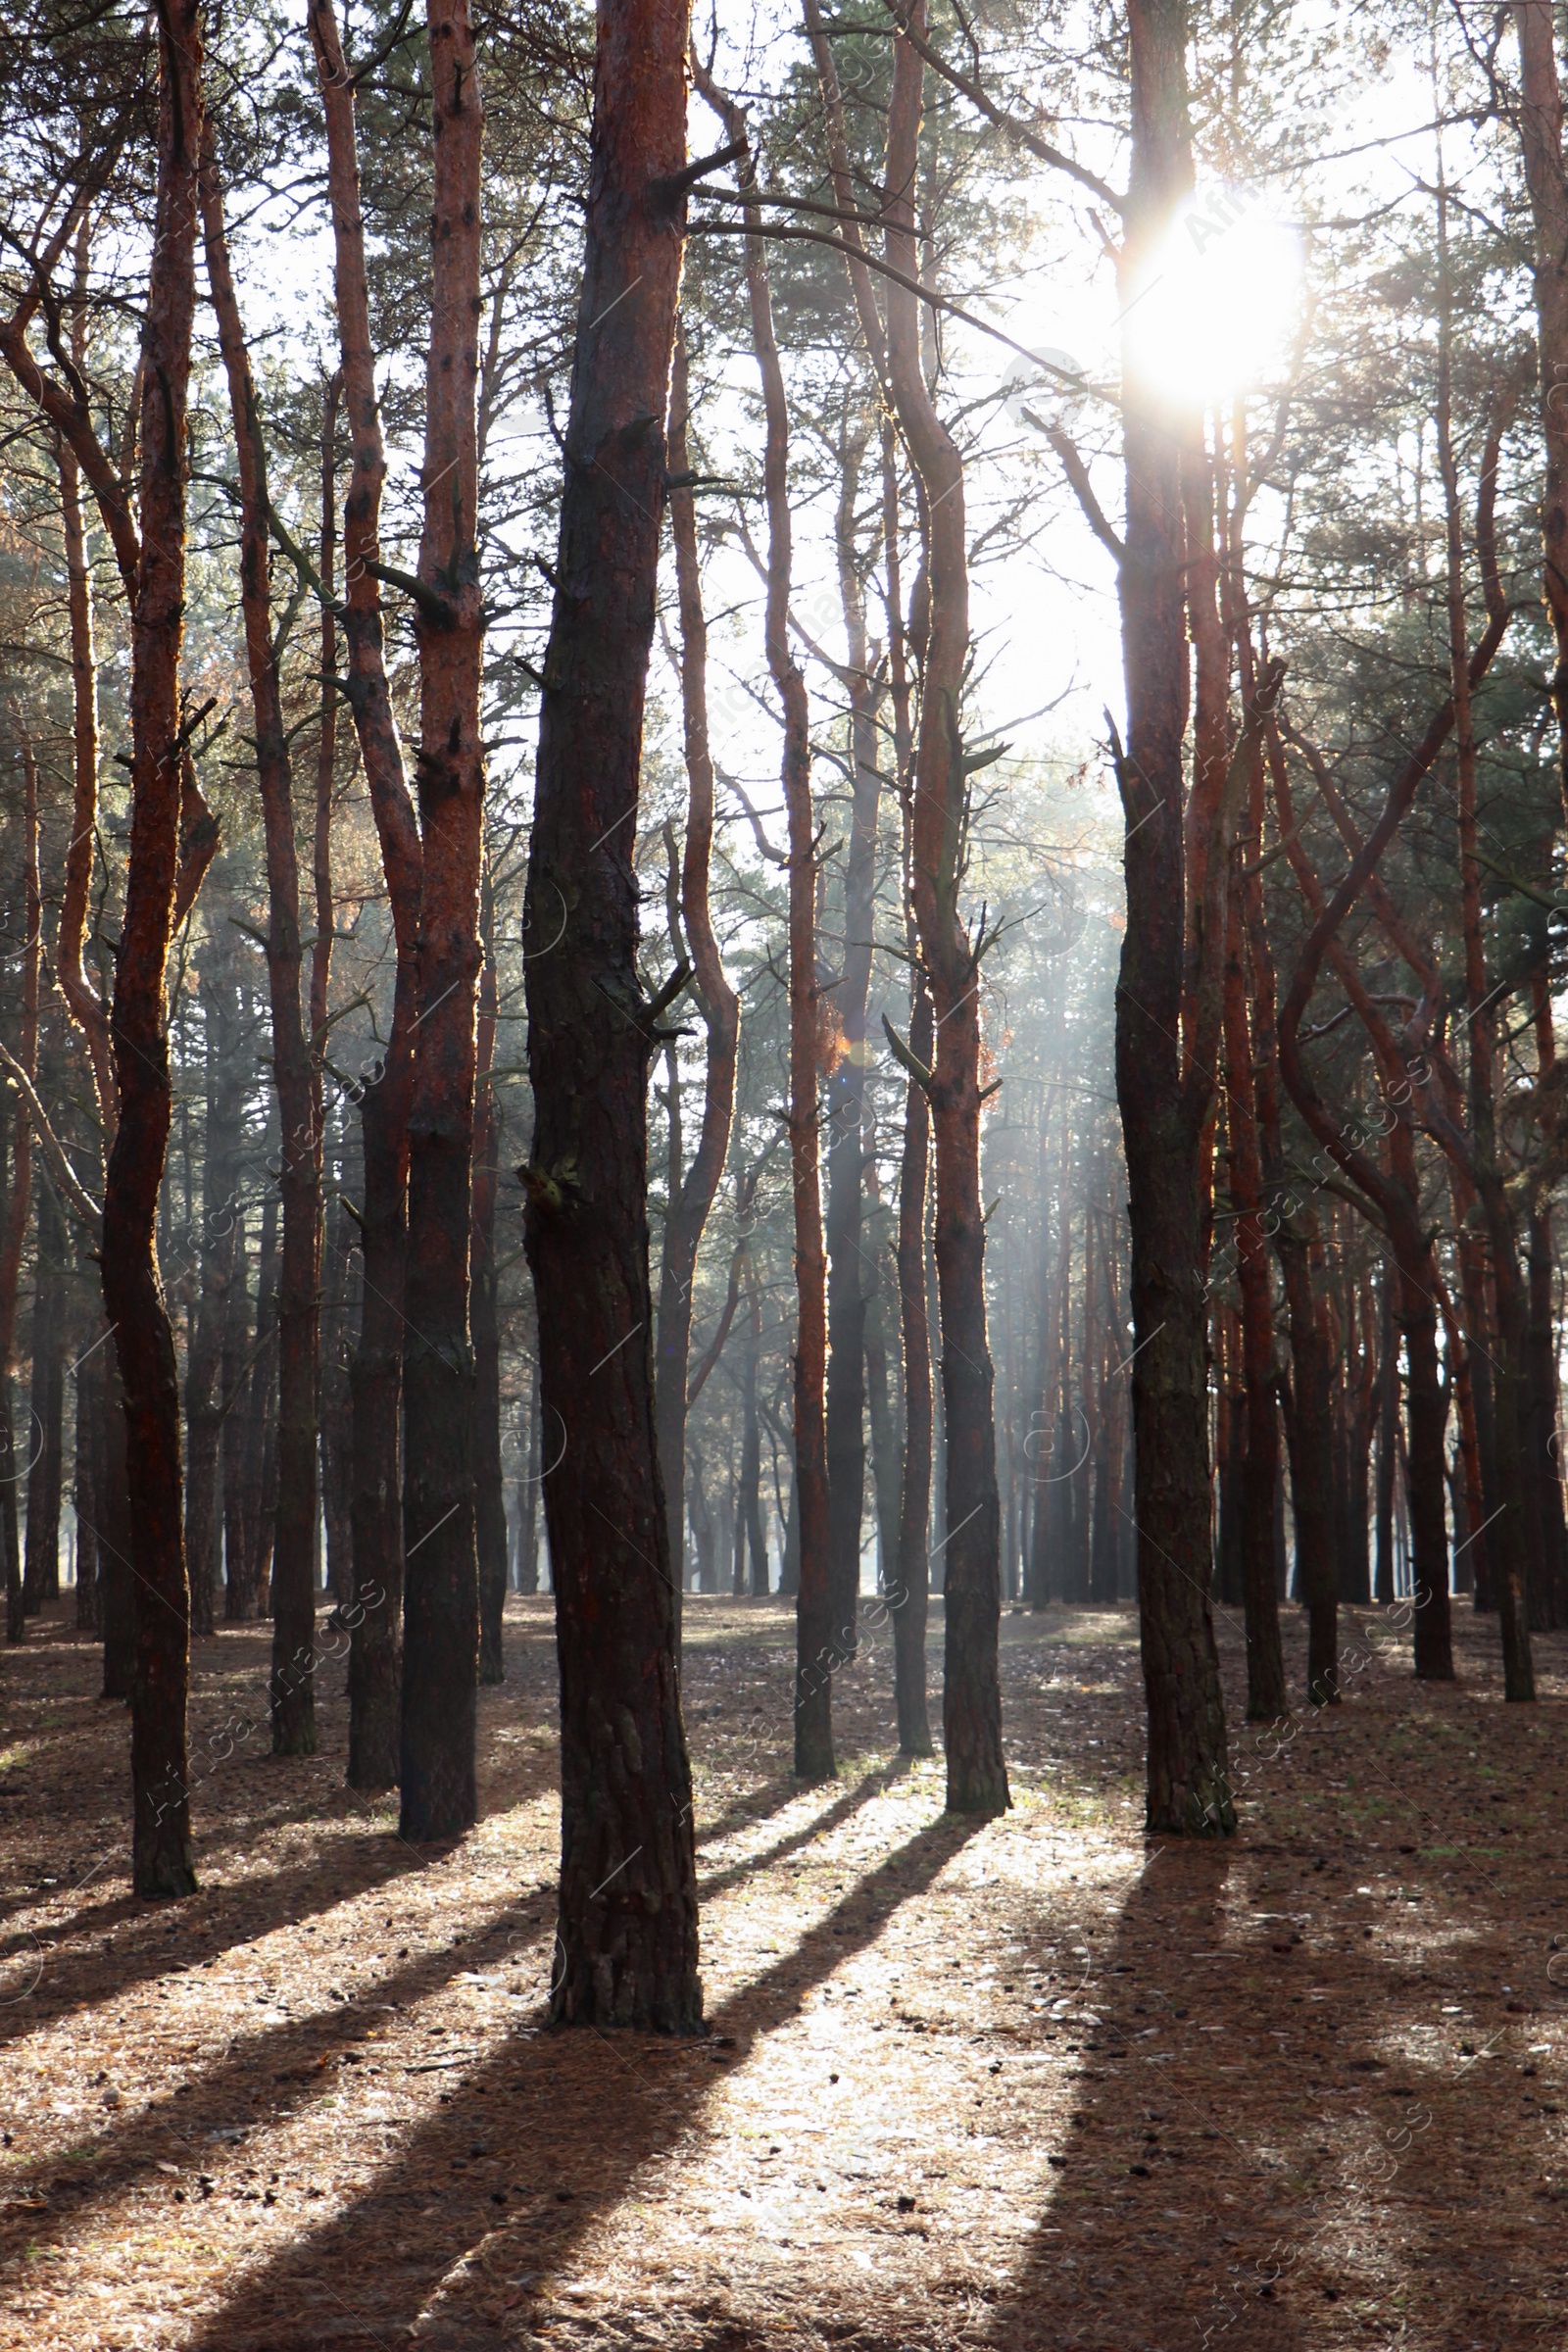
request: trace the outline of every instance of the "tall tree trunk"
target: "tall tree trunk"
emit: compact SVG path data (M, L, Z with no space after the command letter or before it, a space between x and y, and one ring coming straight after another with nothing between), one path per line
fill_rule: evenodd
M102 1483L102 1427L106 1410L102 1368L107 1350L100 1348L98 1355L77 1362L73 1500L75 1519L75 1630L95 1635L102 1631L98 1490ZM98 1319L96 1312L91 1320L95 1330Z
M209 1636L214 1630L215 1598L220 1571L221 1525L219 1507L219 1460L226 1400L220 1390L240 1219L237 1198L245 1077L241 1050L238 993L230 972L204 975L201 995L206 1036L206 1111L203 1156L203 1215L198 1297L188 1353L185 1392L186 1434L185 1542L194 1632Z
M24 1607L29 1615L59 1598L59 1547L64 1457L64 1384L66 1314L65 1271L67 1236L64 1217L51 1183L39 1187L36 1213L36 1261L32 1336Z
M602 0L598 21L586 234L551 634L544 674L526 919L538 951L526 966L534 1126L524 1233L537 1295L543 1417L568 1440L544 1481L561 1676L563 1854L553 2015L564 2022L696 2031L702 2019L690 1771L679 1709L678 1612L655 1425L647 1211L646 1082L659 1015L638 985L634 835L666 456L663 430L682 243L687 11L681 0Z
M1233 856L1228 887L1228 935L1224 1012L1230 1188L1240 1291L1246 1427L1242 1490L1242 1575L1248 1660L1247 1719L1263 1723L1286 1715L1289 1706L1279 1624L1274 1556L1275 1494L1280 1475L1272 1288L1263 1220L1263 1171L1254 1072L1259 1044L1249 1016L1244 862L1255 862L1262 855L1263 764L1258 759L1250 777L1249 816L1245 839Z
M354 1591L351 1508L354 1469L353 1464L350 1326L356 1303L350 1218L342 1193L347 1180L342 1125L338 1122L335 1150L323 1143L323 1189L327 1196L323 1226L320 1462L328 1587L335 1602L346 1607L352 1600Z
M273 1753L315 1754L315 1550L318 1515L322 1114L302 1001L303 957L293 783L271 621L270 584L270 507L262 420L229 263L212 121L208 121L200 181L207 270L229 394L239 483L241 602L266 851L269 913L267 956L271 1018L272 1071L280 1114L281 1249L277 1307L276 1503L271 1561L272 1668L270 1685Z
M856 1655L865 1467L867 1280L862 1239L864 1208L866 1024L871 966L875 865L881 784L877 723L878 689L868 656L866 619L856 541L856 518L866 435L845 429L841 434L835 547L848 657L841 680L848 699L853 776L851 823L845 870L842 965L832 1001L842 1042L824 1082L822 1124L827 1140L828 1357L825 1403L830 1607L837 1654L848 1661Z
M106 1166L120 1113L108 1006L83 970L82 952L98 831L98 718L91 571L86 547L75 442L63 431L58 449L64 548L67 564L73 693L74 797L55 956L57 978L88 1055L99 1118L103 1162ZM94 1356L87 1396L97 1435L90 1559L97 1564L91 1591L91 1621L104 1638L104 1698L129 1698L133 1675L134 1633L129 1493L125 1460L124 1419L118 1363L105 1317L101 1356ZM139 563L139 543L119 482L104 485L117 552L133 604ZM78 372L85 366L87 304L79 299L73 313L72 350ZM76 245L76 292L86 291L87 230L84 221ZM83 448L99 449L90 422Z
M266 1614L265 1582L271 1554L266 1516L269 1480L268 1458L276 1378L275 1324L278 1260L277 1241L278 1203L270 1193L263 1201L259 1244L254 1337L245 1331L242 1303L241 1332L252 1341L241 1360L249 1362L232 1414L231 1435L237 1460L234 1541L229 1549L229 1581L225 1612L234 1621L249 1621ZM225 1464L231 1431L225 1430Z
M32 1449L29 1444L19 1463L15 1439L13 1388L21 1270L31 1202L31 1131L24 1104L17 1098L11 1119L9 1186L4 1222L0 1230L0 1452L1 1507L4 1517L7 1643L20 1643L24 1636L25 1618L18 1519L18 1483ZM41 924L38 860L38 769L30 738L23 725L17 748L23 771L23 864L24 911L23 993L17 1059L27 1082L36 1079Z
M524 1473L518 1480L518 1591L524 1595L535 1595L539 1590L538 1508L541 1468L541 1436L538 1375L536 1370L529 1389Z
M886 1274L891 1257L886 1239L886 1213L877 1187L874 1151L865 1157L866 1191L876 1241L870 1251L871 1285L866 1301L865 1339L865 1382L878 1544L879 1588L885 1595L895 1583L902 1478L901 1447L895 1414L889 1356L890 1295Z
M1398 1360L1399 1334L1394 1308L1393 1282L1386 1266L1380 1284L1381 1302L1378 1396L1376 1487L1375 1494L1376 1541L1372 1596L1378 1604L1391 1605L1396 1597L1394 1547L1394 1500L1397 1446L1399 1387Z
M681 632L680 673L688 805L677 921L672 913L672 948L678 967L689 952L695 991L707 1034L702 1129L689 1171L672 1155L659 1297L656 1418L672 1559L679 1561L684 1547L685 1433L694 1278L701 1240L724 1167L729 1146L738 1052L739 1001L725 974L711 923L709 896L715 784L709 741L707 695L707 626L702 603L695 504L690 486L678 486L668 493ZM692 471L689 445L689 359L683 330L677 318L670 395L668 467L677 484Z
M1557 650L1551 692L1558 725L1559 777L1564 808L1568 812L1568 415L1562 389L1568 381L1568 187L1563 149L1563 111L1555 47L1555 12L1550 0L1513 0L1512 12L1519 49L1521 102L1516 119L1525 165L1533 229L1533 271L1539 353L1540 422L1544 453L1544 477L1540 507L1544 560L1543 592Z
M140 520L142 539L132 630L130 704L132 750L130 842L111 1023L121 1116L106 1173L102 1278L123 1386L135 1596L135 1665L132 1690L133 1885L141 1896L181 1896L195 1889L185 1771L190 1607L182 1537L178 1386L172 1338L156 1261L155 1220L171 1115L166 977L178 876L181 808L179 663L185 597L186 407L194 303L199 164L203 122L201 15L197 0L174 0L161 16L156 229L142 340Z
M1495 1311L1493 1411L1497 1493L1485 1538L1498 1605L1506 1698L1525 1702L1536 1696L1527 1603L1527 1480L1521 1422L1525 1390L1526 1305L1521 1283L1516 1229L1499 1161L1495 1126L1495 997L1488 976L1483 927L1477 810L1477 750L1474 730L1458 479L1451 428L1451 338L1446 184L1440 180L1438 210L1441 279L1438 443L1446 499L1450 684L1457 775L1457 806L1469 1063L1469 1174L1478 1194L1490 1248ZM1495 466L1495 447L1490 447L1484 463Z
M927 516L930 604L914 767L912 891L920 948L934 1009L934 1061L921 1080L928 1086L936 1162L936 1246L942 1335L946 1518L943 1565L945 1635L944 1733L949 1809L981 1816L1000 1814L1010 1802L1002 1743L1000 1674L1000 1511L984 1276L985 1223L980 1200L980 954L959 913L958 898L967 858L968 796L959 705L970 637L962 458L931 402L921 365L917 296L890 279L887 297L889 373L902 434L923 489ZM896 36L886 153L887 257L910 280L919 272L913 212L925 66L910 41ZM914 33L925 35L925 0L915 0L907 21Z
M350 1377L354 1466L350 1512L355 1606L351 1616L349 1786L367 1791L395 1786L398 1778L404 1567L401 1431L409 1143L422 852L385 672L380 583L379 514L387 466L375 387L355 116L355 80L347 70L331 0L308 0L308 29L319 73L328 154L328 186L334 242L334 280L345 413L351 439L351 474L343 509L345 689L356 728L388 887L397 956L392 1019L383 1062L361 1093L364 1182L362 1317Z
M482 926L485 959L481 978L477 1044L471 1251L471 1319L475 1371L474 1437L475 1525L479 1608L478 1681L486 1687L504 1682L503 1627L507 1581L507 1532L501 1446L501 1335L498 1315L495 1230L504 1118L492 1077L498 998L493 938L493 907L488 873L483 884Z
M750 1562L749 1590L754 1597L766 1597L770 1586L761 1495L760 1424L758 1403L758 1389L762 1332L761 1293L749 1254L745 1274L747 1300L747 1343L743 1359L742 1390L743 1425L739 1505L746 1531Z
M404 1281L406 1264L409 1101L412 1083L413 976L410 961L399 955L392 1024L381 1071L360 1094L365 1206L358 1216L362 1249L361 1325L350 1370L353 1467L350 1511L354 1587L351 1624L348 1787L368 1793L398 1785L404 1563L401 1418Z
M834 1775L830 1678L846 1654L845 1628L834 1620L825 1404L827 1330L826 1272L821 1205L819 1083L824 1006L818 991L816 925L817 841L813 832L808 704L805 679L791 649L789 630L793 537L788 471L790 419L776 339L760 206L746 206L745 266L751 332L760 382L765 423L763 484L768 525L764 638L769 673L784 711L781 781L788 821L790 1090L788 1123L793 1198L797 1317L794 1391L794 1433L800 1563L797 1607L795 1771L802 1780L820 1781ZM746 149L737 173L744 188L755 185L756 172L744 114L695 66L696 82L722 121L732 145Z
M899 1193L897 1259L900 1289L905 1404L905 1442L893 1607L896 1708L901 1754L923 1756L932 1753L926 1686L926 1654L930 1582L929 1534L933 1443L933 1403L927 1297L925 1237L930 1131L929 1104L925 1088L911 1076L906 1087ZM909 1054L928 1065L934 1036L931 999L920 964L910 961Z
M476 429L483 113L468 0L427 0L435 135L431 328L426 379L423 516L415 627L419 659L421 742L416 774L423 852L419 922L417 1046L411 1109L404 1380L405 1642L400 1752L401 1834L415 1842L459 1836L476 1820L475 1757L478 1588L473 1468L474 1370L469 1328L469 1266L484 768L480 714L484 619L477 542L478 472Z
M1125 355L1126 556L1119 577L1129 730L1118 772L1125 808L1128 917L1117 997L1117 1072L1129 1183L1141 1633L1150 1731L1147 1824L1153 1833L1229 1833L1235 1824L1226 1764L1226 1734L1208 1594L1208 1465L1202 1268L1207 1264L1205 1154L1212 1069L1190 1013L1184 1069L1183 1014L1200 993L1188 969L1186 909L1193 879L1185 854L1183 750L1189 704L1181 452L1188 421L1172 411L1130 348ZM1124 305L1132 305L1193 175L1185 67L1187 12L1182 0L1134 0L1128 12L1133 113L1130 197L1119 282ZM1194 833L1217 826L1220 839L1200 842L1206 877L1223 883L1224 816L1208 773L1201 806L1195 783ZM1224 952L1222 900L1216 931L1197 943L1210 959Z

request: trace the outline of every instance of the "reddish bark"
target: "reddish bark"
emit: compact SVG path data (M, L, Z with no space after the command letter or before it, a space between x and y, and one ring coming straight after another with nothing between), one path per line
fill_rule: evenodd
M475 1759L478 1599L473 1473L474 1374L468 1312L484 763L480 717L484 620L477 543L476 398L480 298L480 209L483 111L468 0L427 0L435 155L432 225L432 316L427 368L421 537L415 626L420 672L420 746L416 769L422 850L414 1086L410 1109L404 1391L405 1642L400 1752L401 1834L416 1843L460 1835L476 1819Z
M318 1498L321 1195L321 1108L302 1002L303 956L292 774L271 622L269 562L270 514L264 431L228 256L212 121L208 122L202 159L201 195L208 276L228 390L236 452L240 516L240 593L266 852L269 910L267 956L271 1020L272 1071L279 1105L282 1240L277 1310L276 1510L271 1561L272 1669L270 1688L274 1754L315 1753L315 1549Z
M702 2010L690 1771L679 1711L678 1617L655 1423L647 1216L646 1083L658 1020L637 980L638 898L633 862L647 669L655 613L670 363L682 241L687 12L681 0L604 0L598 20L585 248L550 642L544 671L527 901L529 1053L535 1110L525 1233L538 1308L545 1499L561 1678L563 1856L553 2013L562 2022L696 2031Z
M968 645L968 582L962 462L932 403L921 365L918 301L907 284L888 280L888 368L901 432L923 490L926 515L929 605L913 779L911 896L934 1018L934 1059L925 1080L935 1144L937 1262L941 1320L946 1486L944 1733L949 1809L982 1815L1002 1813L1010 1802L1003 1751L998 1652L1001 1602L1000 1511L983 1268L986 1228L980 1199L980 953L959 916L958 898L966 858L967 791L959 705ZM887 260L907 280L919 275L913 205L925 66L911 41L897 37L886 153ZM913 32L925 34L924 0L907 11Z
M130 841L111 1025L121 1113L107 1171L103 1225L103 1279L123 1387L135 1595L135 1661L132 1693L133 1884L142 1896L176 1896L193 1891L185 1737L190 1608L182 1543L178 1392L173 1344L156 1260L156 1211L171 1115L166 979L179 858L180 802L179 662L185 596L186 407L194 303L202 96L202 27L198 0L172 0L161 14L157 206L143 339L140 497L141 546L134 604L130 704L132 750Z

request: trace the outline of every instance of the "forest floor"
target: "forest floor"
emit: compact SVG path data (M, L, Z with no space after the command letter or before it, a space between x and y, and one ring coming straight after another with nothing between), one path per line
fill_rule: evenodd
M319 1756L280 1762L231 1723L261 1705L267 1632L239 1628L197 1645L193 1714L200 1893L175 1909L130 1898L124 1712L98 1701L96 1651L56 1626L0 1664L0 2344L32 2352L368 2352L400 2346L899 2347L1091 2347L1103 2352L1291 2352L1369 2345L1463 2352L1568 2344L1568 1640L1540 1641L1541 1704L1503 1706L1494 1629L1459 1604L1460 1682L1418 1686L1388 1619L1347 1612L1348 1701L1284 1735L1236 1734L1243 1834L1201 1848L1142 1838L1137 1627L1128 1609L1004 1618L1004 1698L1015 1809L986 1826L944 1819L940 1765L895 1759L887 1631L836 1681L840 1779L803 1793L787 1778L792 1630L785 1603L689 1599L684 1674L699 1794L707 2041L540 2031L554 1936L554 1660L548 1600L510 1603L507 1684L481 1695L482 1824L460 1848L419 1853L396 1838L394 1809L347 1794L341 1668L321 1677ZM1221 1646L1240 1724L1240 1628L1222 1612ZM932 1623L933 1714L939 1714L940 1611ZM1294 1688L1303 1667L1295 1611L1287 1612Z

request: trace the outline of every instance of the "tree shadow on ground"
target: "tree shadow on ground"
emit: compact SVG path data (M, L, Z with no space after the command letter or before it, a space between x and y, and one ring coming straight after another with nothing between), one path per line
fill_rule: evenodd
M1057 2183L1019 2274L994 2311L984 2341L997 2352L1071 2346L1086 2352L1280 2352L1379 2341L1468 2352L1545 2340L1544 2311L1561 2303L1560 2217L1568 2191L1545 2182L1552 2150L1530 2049L1533 2005L1515 2001L1462 2041L1445 2022L1469 1978L1520 1964L1514 1922L1494 1915L1484 1881L1457 1891L1438 1860L1398 1862L1401 1918L1420 1908L1425 1942L1389 1927L1395 1896L1353 1881L1386 1879L1387 1846L1338 1864L1307 1842L1154 1849L1119 1920L1110 1956L1085 1992L1100 2025L1087 2034L1071 2115L1052 2156Z
M541 2280L560 2269L590 2226L625 2199L640 2168L675 2145L697 2123L718 2068L742 2062L757 2042L797 2014L803 1990L819 1983L878 1934L889 1909L922 1893L982 1825L946 1818L907 1840L871 1871L790 1951L725 2002L711 2018L712 2039L681 2042L593 2032L546 2032L509 2044L452 2093L444 2109L416 2132L371 2191L250 2277L195 2342L196 2352L295 2352L329 2339L349 2352L405 2343L416 2323L420 2345L467 2347L504 2340L500 2325L464 2305L458 2271L500 2230L523 2277ZM437 2182L453 2184L439 2206L429 2203Z
M482 1928L464 1944L423 1956L376 1982L376 2007L350 2002L234 2038L225 2061L205 2071L193 2063L193 2080L173 2096L156 2102L140 2117L108 2125L98 2137L73 2153L71 2175L46 2181L18 2174L7 2184L21 2208L0 2219L0 2266L36 2259L40 2249L77 2234L91 2209L123 2194L164 2163L200 2154L215 2137L270 2129L331 2090L334 2067L366 2040L382 2008L421 2002L473 1965L473 1945L495 1930ZM548 1930L519 1936L519 1948L548 1947ZM524 1896L506 1905L506 1915L515 1911ZM45 2208L30 2201L39 2195L52 2200Z
M37 1978L27 1994L0 2007L0 2047L112 1994L115 1998L189 1966L195 1952L204 1959L328 1913L342 1903L419 1872L425 1857L406 1842L370 1832L326 1838L295 1867L200 1890L172 1911L169 1904L152 1905L128 1894L83 1910L33 1933L14 1933L0 1942L0 1958L14 1980L37 1964ZM96 1943L81 1950L60 1951L58 1945L119 1928L129 1932L117 1936L112 1953Z

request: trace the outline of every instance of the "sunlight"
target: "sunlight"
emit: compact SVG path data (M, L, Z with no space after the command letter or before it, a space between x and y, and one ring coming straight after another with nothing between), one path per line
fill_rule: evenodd
M1134 293L1124 313L1127 364L1148 382L1182 400L1205 403L1230 397L1266 379L1282 360L1299 309L1302 275L1300 233L1258 209L1252 190L1227 188L1196 197L1183 207L1152 254L1142 290Z

